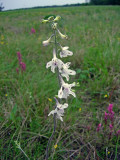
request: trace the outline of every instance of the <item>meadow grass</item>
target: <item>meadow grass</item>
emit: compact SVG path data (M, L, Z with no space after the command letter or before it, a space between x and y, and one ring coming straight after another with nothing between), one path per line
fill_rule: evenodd
M21 146L31 159L44 159L45 150L48 139L52 133L53 123L52 117L48 117L48 113L52 110L54 103L53 97L56 95L59 88L57 81L57 76L48 69L46 69L46 63L52 59L52 46L44 47L42 45L42 41L50 37L51 33L50 26L48 25L41 24L41 19L48 15L60 15L62 18L59 24L59 28L61 32L66 33L69 37L69 41L65 40L63 46L68 45L74 53L73 57L65 58L63 62L72 61L72 69L76 70L77 74L71 81L79 82L81 86L76 88L77 99L70 97L69 100L69 106L65 113L64 120L62 124L58 121L56 134L52 146L52 150L50 159L58 160L67 159L77 159L81 160L89 158L94 159L114 159L117 153L117 158L120 158L119 151L120 153L120 142L114 135L111 141L103 134L96 133L96 128L99 123L103 123L104 119L104 113L106 110L109 103L114 104L115 120L116 128L120 129L119 124L120 120L119 116L120 108L120 52L120 7L106 6L89 6L85 7L53 8L21 10L1 12L0 15L0 111L0 159L3 160L7 159L11 160L16 159L20 160L26 158L16 147L14 141L17 140L21 143ZM26 71L22 74L16 74L16 68L18 67L17 52L21 52L23 61L26 63ZM36 30L36 34L30 34L32 27ZM58 147L56 150L53 146L57 143ZM48 98L51 98L53 101L49 103ZM110 153L108 154L107 149Z

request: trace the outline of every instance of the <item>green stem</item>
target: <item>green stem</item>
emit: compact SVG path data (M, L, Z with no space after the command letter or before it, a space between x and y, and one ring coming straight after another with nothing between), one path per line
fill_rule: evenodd
M49 148L54 136L56 129L56 114L54 114L53 119L54 123L54 127L53 132L50 138L49 139L46 150L46 160L48 160L49 154ZM54 31L55 41L55 51L57 55L57 42L56 35L56 31ZM60 83L59 72L57 68L58 78L59 82L59 86L61 86ZM56 106L55 107L56 109Z
M115 156L115 160L117 160L117 151L119 139L119 138L118 136L116 147Z
M53 132L50 138L49 139L46 150L46 159L44 160L48 160L49 154L49 147L50 145L56 130L56 115L55 113L53 117L54 123L54 127Z
M27 155L22 149L21 147L19 148L22 152L27 158L29 160L31 159L27 156Z

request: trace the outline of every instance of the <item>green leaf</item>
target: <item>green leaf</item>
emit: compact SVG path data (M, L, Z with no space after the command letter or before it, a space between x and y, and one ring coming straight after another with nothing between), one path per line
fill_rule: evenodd
M78 69L76 70L77 74L82 72L81 69Z
M10 119L13 121L15 121L16 116L15 118L17 111L17 106L16 103L12 110L10 114Z

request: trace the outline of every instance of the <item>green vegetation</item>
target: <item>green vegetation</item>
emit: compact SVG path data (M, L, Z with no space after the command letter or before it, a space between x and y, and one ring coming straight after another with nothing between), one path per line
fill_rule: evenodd
M71 96L69 99L69 106L64 116L64 122L57 121L57 131L50 151L51 155L50 159L59 160L69 159L72 160L78 159L82 160L87 159L107 159L111 160L115 158L120 160L120 142L115 133L119 129L120 113L120 30L120 7L106 6L92 7L94 6L88 6L84 7L54 8L21 10L4 12L0 12L0 160L26 159L25 155L14 145L16 140L21 143L21 148L24 150L31 160L43 160L47 143L53 128L53 118L47 116L54 104L53 96L58 94L57 93L59 86L57 87L56 75L46 69L46 63L52 59L51 47L44 48L41 42L51 35L51 31L49 25L40 24L41 19L49 15L60 15L62 18L59 27L62 33L66 33L69 37L69 41L65 41L63 46L68 45L70 50L74 52L73 56L63 60L64 61L71 61L72 63L71 69L76 70L77 74L71 81L79 82L81 87L76 87L76 92L77 98L75 99ZM114 105L113 109L115 113L114 132L111 139L108 138L109 128L104 128L98 133L95 131L99 123L104 124L104 114L110 102ZM16 68L18 67L17 52L21 51L23 62L26 62L26 71L17 75ZM36 34L31 34L31 28L36 30ZM54 146L56 143L58 147L55 150ZM51 97L52 103L47 99Z

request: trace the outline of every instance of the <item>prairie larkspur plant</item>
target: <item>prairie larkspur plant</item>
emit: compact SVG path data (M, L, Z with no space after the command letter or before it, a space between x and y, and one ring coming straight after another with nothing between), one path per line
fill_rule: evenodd
M53 115L54 123L54 129L52 134L48 142L47 148L46 151L46 160L48 159L48 152L49 146L55 133L56 127L56 118L61 120L62 121L63 121L64 111L67 107L68 109L68 104L66 103L61 104L61 99L63 103L68 98L70 94L71 95L74 97L76 97L76 95L72 89L70 88L75 87L76 83L75 82L71 84L66 83L63 78L65 78L65 80L69 81L69 76L72 75L76 75L76 73L75 71L70 69L71 62L64 63L60 58L68 57L73 55L73 52L68 50L70 48L67 46L62 46L57 40L57 33L63 41L68 39L68 36L65 34L61 33L61 32L58 28L58 24L57 22L62 18L59 16L55 16L57 17L51 16L47 18L49 19L43 19L42 22L43 24L50 23L51 25L51 29L53 30L53 34L46 40L42 42L43 46L47 46L54 43L53 53L53 57L51 61L50 61L46 64L46 68L51 68L51 70L54 74L56 72L58 76L58 80L60 89L58 90L58 94L55 99L56 103L53 110L48 114L48 116ZM54 41L52 41L52 40L54 36ZM58 48L59 46L59 50Z

